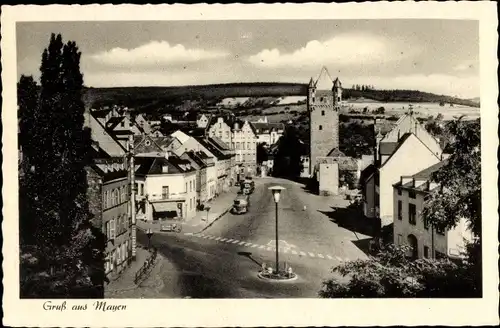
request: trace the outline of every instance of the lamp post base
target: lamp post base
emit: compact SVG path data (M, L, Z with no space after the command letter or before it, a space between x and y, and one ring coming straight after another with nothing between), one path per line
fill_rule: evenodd
M264 280L266 280L274 282L280 282L293 281L297 279L298 278L297 274L284 271L272 272L262 271L258 273L258 277Z

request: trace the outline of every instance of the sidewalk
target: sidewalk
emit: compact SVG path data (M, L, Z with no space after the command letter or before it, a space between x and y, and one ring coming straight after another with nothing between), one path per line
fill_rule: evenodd
M227 213L231 209L239 187L230 187L228 191L219 195L218 197L206 203L210 208L207 216L207 211L197 211L193 218L182 221L177 221L171 220L159 222L160 221L152 222L146 222L141 220L137 220L137 227L145 231L150 228L154 232L160 232L161 226L163 224L174 223L183 224L183 231L191 232L195 227L195 230L204 230L210 226L216 221Z
M134 281L136 272L139 270L151 253L145 249L138 247L136 253L136 260L131 263L117 280L112 281L107 285L105 287L105 298L163 298L166 296L161 293L164 288L164 284L160 273L166 269L172 266L168 260L158 253L155 263L147 276L137 286Z

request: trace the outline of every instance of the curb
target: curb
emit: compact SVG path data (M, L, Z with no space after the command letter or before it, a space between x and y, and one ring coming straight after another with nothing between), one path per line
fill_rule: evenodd
M209 224L201 230L199 231L202 232L203 232L210 227L218 220L222 217L229 212L232 207L233 206L230 206L220 214Z

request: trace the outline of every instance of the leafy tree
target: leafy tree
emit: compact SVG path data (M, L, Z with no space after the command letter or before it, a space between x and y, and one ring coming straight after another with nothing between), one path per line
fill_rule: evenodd
M339 172L339 180L349 187L349 189L354 189L356 186L358 182L354 173L351 171L349 171L343 170Z
M20 141L25 146L26 169L20 187L20 231L23 236L21 244L21 296L26 297L102 297L103 265L103 244L99 229L93 228L90 221L92 217L88 209L86 168L90 163L90 135L88 130L84 128L84 105L82 99L83 77L80 71L80 60L81 54L73 41L63 44L61 35L52 34L49 45L44 51L42 57L39 99L33 91L34 85L32 78L22 77L18 85L20 117Z
M357 260L344 263L332 269L333 273L344 279L333 278L324 282L318 296L325 298L403 298L426 297L477 297L481 296L480 287L480 280L476 279L473 265L466 263L457 263L447 260L438 260L420 259L412 262L406 255L410 248L409 246L401 246L387 245L381 249L377 256L371 257L367 260ZM346 277L349 282L343 282Z
M293 126L287 126L283 135L278 142L278 150L276 155L274 156L273 171L274 176L295 178L299 176L303 168L301 158L303 151L303 146L300 141L297 129Z
M479 237L481 230L481 195L480 130L479 120L468 122L461 118L448 122L446 129L452 137L449 147L453 150L445 165L439 170L433 174L433 179L441 186L431 192L424 205L423 214L427 221L438 229L450 229L455 227L461 218L466 218L472 232Z
M351 122L347 123L340 123L339 128L340 150L347 156L357 158L361 158L361 155L369 155L373 153L373 149L375 142L373 131L373 125L364 125L357 122Z
M266 161L268 157L268 152L266 143L260 143L257 145L256 154L257 160L257 164L262 164L262 162Z

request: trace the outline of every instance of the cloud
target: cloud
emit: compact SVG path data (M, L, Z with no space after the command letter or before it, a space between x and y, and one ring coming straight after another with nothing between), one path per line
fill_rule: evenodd
M174 64L189 63L207 60L221 58L229 56L229 53L221 51L211 51L193 48L189 49L181 44L172 45L165 41L154 41L132 49L114 48L110 50L95 54L90 56L92 60L98 63L110 66L127 66L140 67L160 65L169 65Z
M330 64L338 66L344 65L355 64L359 65L366 64L377 64L390 61L399 60L410 55L419 49L415 46L408 48L394 40L390 40L381 36L364 34L342 34L323 42L317 40L309 41L305 46L290 53L282 53L277 49L265 49L254 55L248 57L248 61L256 66L272 68L279 67L293 67L318 66Z
M454 67L453 66L453 70L458 71L465 71L474 68L476 64L476 61L475 61L469 60L471 61L465 61L459 64Z

